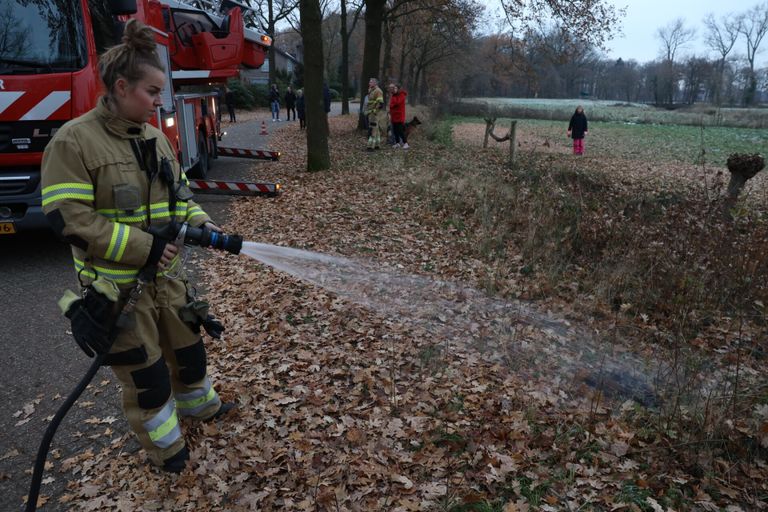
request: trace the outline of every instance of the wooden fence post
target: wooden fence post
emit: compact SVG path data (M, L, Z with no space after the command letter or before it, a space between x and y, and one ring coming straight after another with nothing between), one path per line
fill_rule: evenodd
M516 127L517 121L512 119L511 123L509 135L509 141L510 145L509 150L509 163L510 168L513 164L515 155L516 143Z

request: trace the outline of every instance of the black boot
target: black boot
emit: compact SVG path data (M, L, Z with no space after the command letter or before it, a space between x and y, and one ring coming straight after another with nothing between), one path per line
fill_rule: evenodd
M235 404L230 402L222 402L219 408L214 415L205 420L208 421L214 421L224 416L231 410L235 408Z
M180 473L186 468L186 463L189 459L189 452L185 445L181 450L171 457L165 460L162 469L165 471L173 473Z

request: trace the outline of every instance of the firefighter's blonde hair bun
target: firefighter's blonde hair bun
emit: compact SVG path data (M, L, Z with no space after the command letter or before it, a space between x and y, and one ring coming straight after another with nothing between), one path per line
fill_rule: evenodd
M112 47L100 56L99 63L100 76L106 88L106 98L110 99L113 88L118 79L123 78L131 84L135 83L142 79L146 72L146 66L166 71L157 53L154 33L152 29L137 19L130 19L125 25L121 44Z
M137 52L146 53L155 53L156 44L154 34L151 28L138 20L134 19L130 19L126 24L124 28L124 32L122 38L122 43L132 50Z

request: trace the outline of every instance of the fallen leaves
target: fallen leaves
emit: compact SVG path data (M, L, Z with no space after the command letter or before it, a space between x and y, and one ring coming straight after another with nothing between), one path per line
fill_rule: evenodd
M591 502L598 509L627 508L630 498L618 498L627 483L654 495L638 497L633 506L647 509L670 504L661 498L676 491L700 503L717 503L704 488L705 481L654 451L654 440L635 435L625 418L635 414L634 401L616 409L591 402L566 374L552 373L546 361L567 350L578 322L559 322L556 308L535 318L520 316L508 342L527 346L540 360L516 358L521 352L502 353L491 342L484 347L443 339L435 332L402 317L383 315L382 309L362 307L330 292L243 257L214 254L207 259L204 271L215 313L228 326L222 340L208 342L210 377L224 399L238 403L236 414L217 423L181 422L191 455L189 469L177 477L153 470L127 433L96 453L88 452L60 461L59 472L73 480L59 502L75 510L437 510L468 503L492 503L505 512L525 512L536 506L547 511ZM379 268L477 285L487 273L486 264L474 257L470 239L409 191L421 164L411 154L386 150L369 156L348 118L331 119L334 158L345 163L326 173L296 172L303 167L304 136L286 125L273 138L285 157L270 167L254 167L254 178L283 182L286 191L275 200L238 199L228 227L250 240L358 258L373 258ZM758 467L749 478L755 489L766 492L766 467ZM446 307L433 320L445 329L457 314ZM488 319L478 319L467 331L481 337ZM90 426L111 425L115 417L85 419ZM437 148L413 144L426 162ZM508 280L510 295L521 291L518 281ZM373 290L372 301L385 291ZM765 506L755 499L754 510Z

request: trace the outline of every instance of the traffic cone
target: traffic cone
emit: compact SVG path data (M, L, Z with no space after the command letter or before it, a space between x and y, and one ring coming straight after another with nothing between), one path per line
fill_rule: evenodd
M260 135L268 135L266 123L265 121L262 121Z

